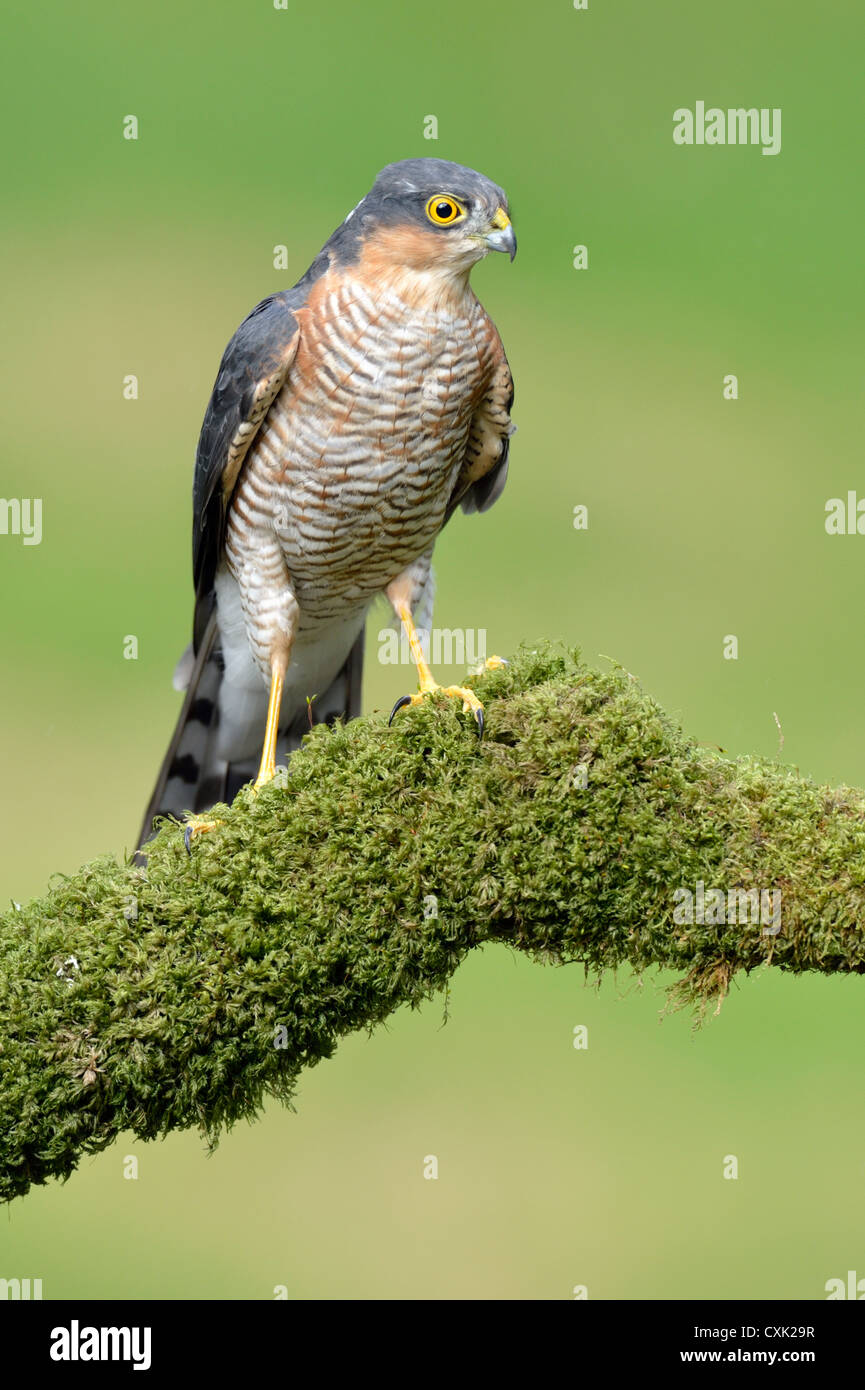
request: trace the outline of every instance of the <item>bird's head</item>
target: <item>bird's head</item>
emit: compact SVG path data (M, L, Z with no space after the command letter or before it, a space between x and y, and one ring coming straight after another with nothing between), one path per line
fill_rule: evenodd
M389 265L444 281L465 282L473 265L492 250L507 252L513 261L517 245L504 191L478 171L438 158L418 158L387 165L378 175L371 190L352 211L332 239L345 254L372 255L383 270Z

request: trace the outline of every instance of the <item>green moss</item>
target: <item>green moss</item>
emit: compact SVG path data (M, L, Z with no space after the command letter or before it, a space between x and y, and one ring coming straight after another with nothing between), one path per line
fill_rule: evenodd
M196 1125L214 1142L223 1128L255 1113L267 1093L289 1101L301 1069L331 1056L340 1037L441 992L467 951L489 941L504 941L542 961L581 962L589 972L659 965L679 972L673 999L702 1007L725 994L733 974L768 962L785 970L865 971L865 800L859 791L820 789L777 764L750 758L734 761L692 743L623 670L592 671L575 655L544 647L474 681L487 709L487 736L479 743L471 719L443 697L399 715L389 730L380 717L312 731L282 782L219 810L224 826L196 839L188 856L176 825L165 824L150 847L146 872L105 857L56 882L45 898L0 917L0 1198L8 1199L51 1177L68 1177L83 1153L100 1151L124 1130L145 1138ZM673 890L705 885L782 890L782 930L768 937L754 924L675 924Z

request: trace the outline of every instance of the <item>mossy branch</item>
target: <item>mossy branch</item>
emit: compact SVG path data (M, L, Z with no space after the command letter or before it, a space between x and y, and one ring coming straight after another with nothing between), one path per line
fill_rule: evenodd
M68 1177L83 1153L98 1152L124 1130L145 1138L196 1125L214 1142L223 1127L255 1113L267 1093L289 1101L302 1069L332 1055L341 1036L383 1020L405 1003L415 1007L442 989L468 950L498 940L541 961L581 962L588 972L659 965L679 973L674 999L704 1005L724 995L734 974L766 963L787 971L865 972L865 794L820 788L770 760L730 759L691 741L621 668L599 673L558 652L544 649L474 681L486 705L487 733L479 744L469 719L443 698L399 715L392 729L378 716L314 732L291 761L290 776L254 798L241 792L218 831L196 839L188 856L176 825L165 825L150 847L147 871L105 857L54 883L47 897L0 917L0 1199L10 1199L52 1176ZM682 924L681 890L698 886L781 892L780 931L709 910Z

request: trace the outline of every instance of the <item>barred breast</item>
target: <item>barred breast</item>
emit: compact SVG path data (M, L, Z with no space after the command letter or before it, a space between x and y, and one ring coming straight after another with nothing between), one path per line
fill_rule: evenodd
M424 301L393 286L375 294L357 277L324 275L298 313L301 340L289 377L270 409L244 467L229 517L225 550L232 570L249 559L263 532L277 538L300 610L299 628L317 627L369 603L394 577L431 547L441 525L466 446L472 418L489 380L492 359L491 326L473 293Z

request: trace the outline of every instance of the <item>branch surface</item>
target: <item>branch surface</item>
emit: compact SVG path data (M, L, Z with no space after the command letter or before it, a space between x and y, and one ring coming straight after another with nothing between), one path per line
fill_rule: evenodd
M267 1094L289 1102L303 1069L333 1055L340 1037L435 996L470 949L500 941L543 962L581 962L592 975L624 965L675 970L674 1001L704 1006L724 996L734 974L766 964L793 972L865 972L865 793L817 786L775 762L750 757L733 760L693 742L621 668L598 673L572 656L547 648L523 652L509 667L471 680L486 705L487 733L479 743L471 720L442 697L400 714L389 729L380 715L313 731L279 783L220 810L222 829L196 839L188 856L176 824L165 824L150 846L146 871L106 856L53 883L46 897L0 916L0 1201L25 1193L32 1184L69 1176L83 1154L101 1151L125 1130L143 1139L198 1126L212 1142L237 1119L254 1116ZM718 907L735 889L781 894L780 930L770 928ZM682 889L692 896L691 922L683 920Z

